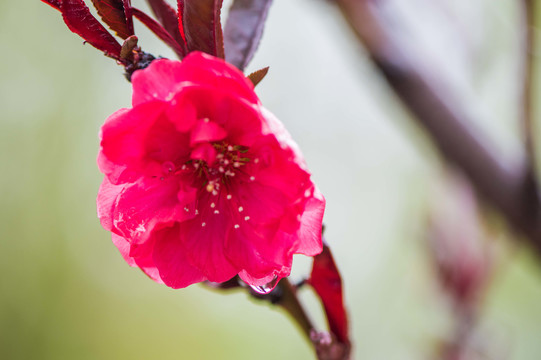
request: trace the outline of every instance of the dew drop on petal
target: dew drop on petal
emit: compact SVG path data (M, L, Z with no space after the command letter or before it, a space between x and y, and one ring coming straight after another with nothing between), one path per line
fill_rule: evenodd
M263 295L269 294L275 288L279 281L278 277L274 276L273 280L272 280L266 284L260 286L250 285L251 288L256 292Z

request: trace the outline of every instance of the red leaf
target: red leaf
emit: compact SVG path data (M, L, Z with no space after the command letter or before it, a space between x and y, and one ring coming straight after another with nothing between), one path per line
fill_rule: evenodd
M120 37L124 39L134 34L132 15L130 7L131 7L130 0L91 0L103 21Z
M43 2L49 5L58 10L60 10L60 0L40 0Z
M184 0L179 0L177 1L178 7L178 17L179 31L181 34L182 38L183 38L185 43L186 43L186 39L185 35L183 22L184 6Z
M224 58L224 53L223 36L221 27L220 16L222 4L222 0L179 0L179 14L182 14L182 25L185 35L188 52L195 51L201 51L217 57Z
M243 70L252 58L258 46L262 36L265 22L272 0L234 0L231 7L225 28L225 52L226 60L240 69Z
M254 87L258 85L260 81L262 81L265 76L267 75L269 68L270 67L267 67L260 69L252 73L247 76L249 80L253 83Z
M179 22L179 16L176 11L164 0L146 0L157 19L176 42L180 44L186 54L186 44L185 40L180 31Z
M99 22L90 12L88 8L82 0L62 0L60 8L65 22L71 31L79 35L94 47L104 52L106 56L114 58L118 60L120 56L121 46L116 40Z
M343 300L343 293L341 277L335 263L329 247L324 244L322 253L314 257L313 266L309 282L317 293L321 300L325 310L330 331L333 333L338 341L349 346L350 342L348 332L348 319Z
M185 55L184 51L179 43L177 43L169 33L157 22L146 14L136 8L132 8L133 15L138 19L163 41L174 50L177 55L181 58Z

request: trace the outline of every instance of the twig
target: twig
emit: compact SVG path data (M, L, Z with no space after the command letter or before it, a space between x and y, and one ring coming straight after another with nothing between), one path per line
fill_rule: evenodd
M504 163L493 144L475 127L475 122L469 114L457 104L452 93L441 86L436 86L436 82L421 65L412 61L404 44L398 43L386 29L390 28L377 15L379 1L363 0L333 0L357 36L366 47L374 63L397 95L413 114L416 121L425 128L441 153L451 162L460 168L487 202L498 209L512 227L522 233L541 257L541 231L539 217L540 203L534 178L530 168L527 156L523 153L514 163Z
M296 292L296 290L286 277L279 282L278 286L282 293L281 299L276 303L280 306L285 309L288 314L293 318L303 332L310 344L312 344L311 335L314 330L314 326L299 301Z
M527 154L532 165L532 172L536 168L535 159L535 151L533 135L534 134L533 113L533 106L532 102L533 90L534 60L535 47L534 44L535 0L524 0L522 3L523 19L522 23L523 29L523 60L521 106L522 104L522 118L523 122L522 127L524 140Z

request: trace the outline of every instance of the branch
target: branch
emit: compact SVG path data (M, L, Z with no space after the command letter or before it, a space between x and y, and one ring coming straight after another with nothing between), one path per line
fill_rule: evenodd
M535 18L535 0L523 0L522 5L522 9L524 17L522 23L523 29L523 64L522 75L521 108L522 127L524 142L532 174L535 174L536 165L535 161L534 126L533 96L534 76L534 60L535 49L534 40Z
M521 233L541 257L541 230L539 218L540 203L537 191L535 179L530 169L528 156L523 153L514 163L505 163L494 146L475 126L476 122L469 113L459 106L452 93L439 84L423 67L412 60L405 45L397 42L386 29L393 28L377 15L378 5L385 2L369 0L332 0L340 9L354 32L367 49L374 63L396 94L414 115L414 119L426 130L443 156L462 170L485 200L500 212L512 227Z

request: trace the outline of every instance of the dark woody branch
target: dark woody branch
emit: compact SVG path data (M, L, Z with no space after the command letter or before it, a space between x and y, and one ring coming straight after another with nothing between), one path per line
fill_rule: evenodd
M463 171L486 202L498 210L512 227L524 236L541 257L541 241L540 202L531 163L531 157L525 152L511 163L498 156L498 150L475 126L476 122L472 117L455 99L452 92L445 88L419 64L412 60L406 44L397 42L388 30L390 26L378 16L378 8L383 2L378 0L332 0L339 8L354 32L365 47L374 63L401 101L412 112L414 118L427 132L440 152L445 158Z

